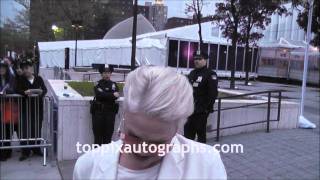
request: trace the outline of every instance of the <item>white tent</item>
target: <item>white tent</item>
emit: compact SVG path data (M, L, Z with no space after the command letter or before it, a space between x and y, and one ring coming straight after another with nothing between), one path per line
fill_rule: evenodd
M138 63L147 60L150 64L157 65L166 66L167 62L168 40L177 40L193 42L199 42L198 30L199 30L198 24L191 25L155 32L143 34L137 36L137 54L136 58ZM84 40L78 41L77 66L89 66L93 63L99 63L123 65L130 65L131 60L131 38L125 38L123 39L113 39L91 40ZM70 50L70 66L73 67L75 59L74 53L75 41L58 41L54 42L40 42L39 45L41 65L43 67L51 67L55 66L64 67L64 49L69 46ZM225 45L231 45L231 41L224 37L223 37L222 33L218 26L210 22L204 22L202 25L202 30L203 40L205 43ZM264 41L258 42L260 47L283 47L292 48L303 47L304 43L299 43L293 42L282 37L279 41L269 43Z
M92 40L79 40L77 47L77 66L91 66L92 63L110 64L123 65L130 65L131 59L131 43L129 38L124 39ZM65 48L70 48L70 67L74 67L75 61L75 41L56 41L54 42L39 42L40 59L40 63L41 67L64 67L65 52ZM147 59L151 64L158 65L165 65L165 59L166 53L165 46L161 44L160 40L154 39L145 39L137 41L137 55L136 57L137 61L143 61Z
M194 24L194 25L185 26L161 31L148 33L137 36L137 39L150 38L161 39L165 39L167 38L175 40L189 41L198 42L199 40L199 36L198 32L199 28L198 24ZM232 41L228 41L226 37L225 39L222 35L221 32L218 27L211 22L205 22L201 24L202 28L202 34L204 43L219 44L230 45Z
M115 39L128 38L132 36L132 31L133 17L127 18L129 19L124 20L117 24L108 31L105 35L103 39ZM137 17L137 35L143 34L151 32L156 32L156 31L152 25L143 15L139 14Z

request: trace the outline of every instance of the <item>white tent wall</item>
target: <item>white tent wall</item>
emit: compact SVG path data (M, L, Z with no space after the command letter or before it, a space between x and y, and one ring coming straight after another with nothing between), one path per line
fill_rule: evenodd
M43 67L53 67L55 66L60 67L64 67L64 60L65 54L64 50L56 50L54 51L40 51L40 66Z
M166 66L168 58L167 55L168 45L167 47L168 38L164 36L159 36L155 37L146 38L138 39L137 42L138 46L139 45L146 41L147 38L149 42L150 41L155 41L156 46L148 47L141 47L137 48L137 57L136 59L142 62L143 60L147 60L151 63L149 64L160 66ZM161 46L165 47L166 48L161 48ZM147 43L146 43L144 44L149 44Z
M105 55L105 59L104 64L108 64L125 65L130 65L131 59L130 61L131 53L131 47L124 47L126 48L111 49L107 49L105 50L106 54Z
M90 66L94 63L103 64L130 65L131 61L131 47L125 47L127 48L104 49L77 49L77 66ZM50 51L40 51L40 57L41 67L53 67L55 66L63 68L65 65L65 55L64 48L60 50ZM137 49L141 52L137 55L137 59L141 59L141 57L149 59L154 59L152 58L156 57L160 58L161 52L155 48L148 48L144 49ZM75 67L75 50L70 49L70 67Z
M136 59L141 62L145 61L143 60L147 60L151 63L149 64L160 66L165 66L166 64L167 59L166 56L166 50L160 50L157 48L151 47L153 48L138 48L137 51L137 57Z
M78 41L77 58L77 66L90 66L94 63L108 64L123 65L130 65L131 61L131 44L130 39L120 39L118 40L90 40ZM65 49L66 47L70 48L70 66L71 68L75 66L75 52L74 48L75 42L73 41L59 41L55 42L43 42L39 43L40 59L40 64L42 68L58 66L59 67L64 68L65 62ZM166 65L166 48L159 40L155 39L149 39L145 39L137 42L137 59L141 61L146 59L154 65Z

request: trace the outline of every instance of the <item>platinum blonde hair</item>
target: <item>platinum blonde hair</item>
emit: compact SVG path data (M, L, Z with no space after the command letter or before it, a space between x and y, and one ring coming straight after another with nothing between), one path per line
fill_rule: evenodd
M191 115L194 109L193 100L193 90L189 82L185 76L177 73L171 68L167 67L147 66L142 66L131 72L127 77L124 88L124 110L133 113L141 113L158 118L164 121L175 121L179 124L185 123L186 119Z

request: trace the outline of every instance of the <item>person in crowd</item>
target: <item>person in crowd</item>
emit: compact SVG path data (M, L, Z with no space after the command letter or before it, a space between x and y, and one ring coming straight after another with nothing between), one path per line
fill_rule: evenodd
M22 77L23 76L23 72L21 68L21 61L20 60L16 60L14 63L13 68L16 80L17 79L18 79Z
M119 89L116 83L111 80L112 69L103 67L99 70L102 78L94 88L95 96L94 100L91 105L92 120L92 124L94 137L94 143L99 145L104 144L110 143L111 141L114 130L115 119L119 106L115 101L119 98Z
M11 76L15 76L14 72L13 63L14 63L12 58L8 57L6 57L5 56L4 61L8 66L9 71L11 75Z
M8 104L13 102L14 101L9 101L8 102L6 98L3 97L7 94L11 94L14 93L14 80L10 73L9 66L5 61L0 59L0 100L1 98L0 105L0 139L2 140L6 140L10 139L14 130L15 126L14 122L13 124L13 119L9 118L13 118L10 107L12 109L14 105ZM6 149L4 150L0 150L0 161L4 161L11 157L12 150L10 149ZM8 142L2 142L1 141L0 146L8 146L11 144Z
M77 161L74 168L73 179L151 179L226 179L226 172L218 151L211 146L193 141L184 137L177 133L194 110L192 88L186 77L175 72L174 69L168 67L146 66L142 66L129 73L125 83L123 109L124 107L124 118L122 124L120 140L102 146L84 154ZM188 147L191 149L203 149L200 151L181 151L182 147ZM136 150L128 150L135 145Z
M209 113L213 113L213 106L218 94L218 83L217 74L213 71L207 68L208 54L198 51L194 55L194 59L195 69L191 71L188 77L189 81L193 88L194 103L195 109L192 115L189 117L187 122L184 127L184 135L186 138L194 140L197 135L197 141L202 143L206 143L206 132L207 120Z
M9 65L5 61L0 59L0 75L1 79L0 88L0 94L6 94L6 93L10 94L14 92L14 79L11 74L9 69Z
M43 116L43 99L47 92L47 89L42 78L39 76L34 75L33 64L32 60L28 59L22 61L20 65L23 72L23 76L17 81L17 92L25 97L24 102L22 129L22 133L20 136L23 138L39 138L41 135L41 131ZM37 148L22 148L22 154L19 160L22 161L28 158L31 151L36 155L42 156L41 148L37 147ZM22 145L30 144L28 145L40 144L40 141L30 141L28 142L21 142Z

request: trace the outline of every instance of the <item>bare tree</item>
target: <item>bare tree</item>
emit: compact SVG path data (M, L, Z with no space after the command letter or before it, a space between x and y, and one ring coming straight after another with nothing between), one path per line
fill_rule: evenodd
M199 28L199 32L198 30L199 37L200 49L201 51L201 47L203 47L202 27L201 26L202 13L202 9L204 5L204 1L202 0L189 0L192 1L186 4L185 14L190 15L192 15L192 17L195 17L197 21Z
M257 30L265 30L265 28L271 21L271 15L275 13L280 15L287 14L287 10L282 4L281 0L252 0L248 1L244 0L240 0L241 12L240 32L239 44L245 44L245 73L246 71L245 85L248 85L249 81L249 71L250 67L249 60L250 59L249 54L249 44L256 45L257 41L264 36L262 32ZM255 29L255 31L252 30Z
M12 25L18 30L26 32L29 32L30 26L30 0L16 0L14 1L22 7L22 8L18 10L16 8L16 13L17 13L14 19L6 19L6 22Z
M311 44L319 48L320 48L320 28L319 30L320 24L320 1L318 0L313 0L313 8L312 23L311 30L314 35L313 34L313 39L311 40ZM305 33L307 30L308 13L309 9L309 1L303 0L292 0L293 6L300 11L299 12L297 22L300 27L304 29ZM299 10L299 6L303 7L302 10Z
M239 33L238 28L240 25L241 16L240 12L241 12L240 0L224 0L226 1L220 3L216 3L216 7L215 14L213 17L213 22L220 26L220 29L222 29L223 36L231 40L232 47L231 52L229 57L228 55L228 62L231 62L231 72L230 89L235 89L235 57L236 48L240 37L240 31Z
M92 1L84 0L86 1L80 0L56 0L58 5L58 8L62 10L62 13L55 19L60 19L61 22L64 21L64 26L67 27L67 26L71 27L72 20L73 21L81 21L83 26L83 30L84 32L89 31L89 32L93 31L96 26L96 23L95 18L101 14L97 14L101 11L98 11L101 5L100 3L96 3Z
M0 47L1 51L0 54L4 56L6 55L4 51L14 51L20 53L24 50L25 50L32 47L32 43L31 43L29 38L30 34L30 0L16 0L14 1L20 5L18 6L21 6L20 10L16 9L16 16L11 19L7 18L4 22L0 28L1 32L0 33Z

